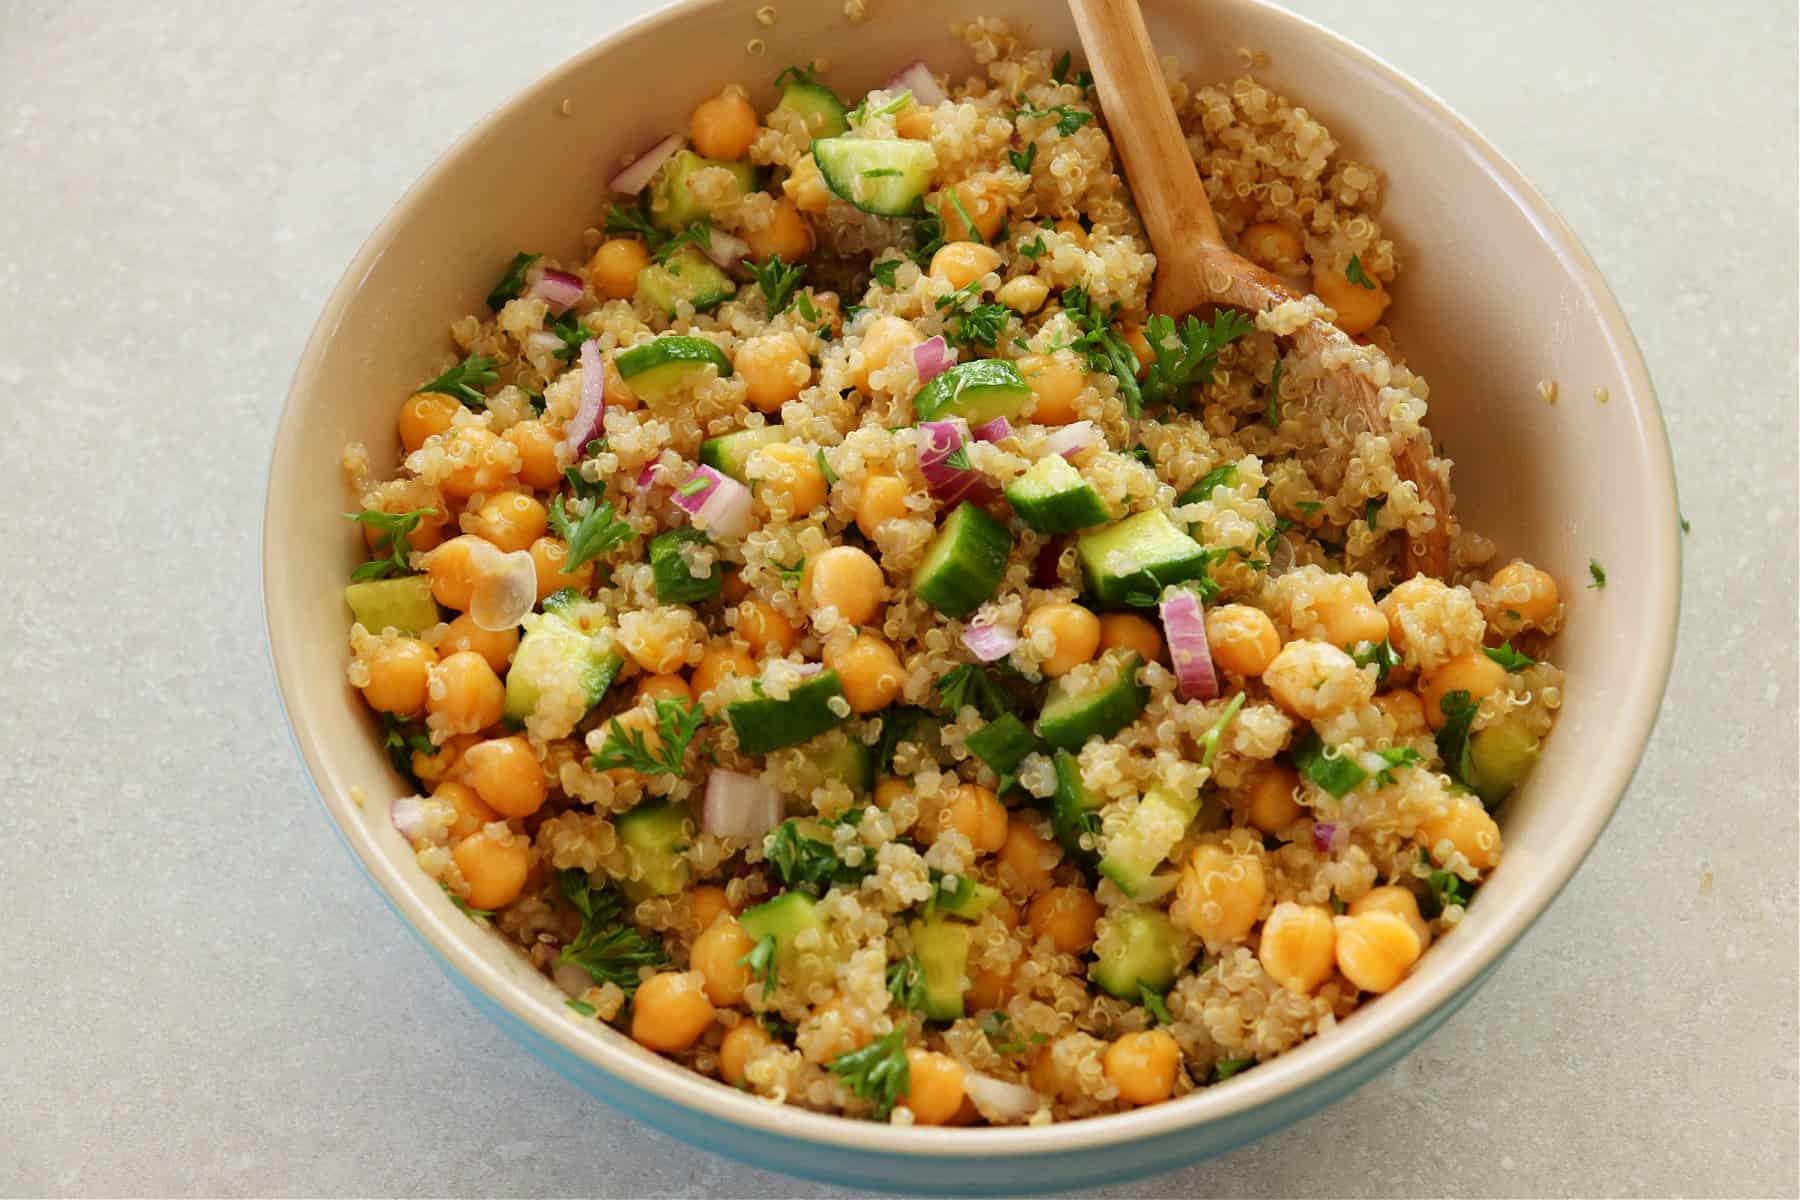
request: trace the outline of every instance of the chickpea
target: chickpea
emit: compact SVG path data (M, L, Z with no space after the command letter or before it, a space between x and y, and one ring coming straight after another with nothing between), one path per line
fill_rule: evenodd
M1401 982L1423 951L1418 936L1402 917L1387 912L1371 912L1356 916L1341 916L1336 919L1335 957L1339 972L1361 991L1375 993L1389 992Z
M1044 425L1065 425L1079 419L1076 403L1086 386L1086 372L1078 360L1065 350L1049 355L1025 355L1015 364L1032 392L1034 400L1033 420Z
M608 409L616 408L625 411L636 411L640 406L640 399L632 388L627 384L617 368L615 356L607 356L603 361L605 381L605 399Z
M1103 1057L1105 1074L1124 1100L1135 1105L1153 1104L1168 1099L1172 1093L1181 1057L1179 1046L1171 1035L1161 1030L1125 1033L1109 1046Z
M715 1009L703 990L702 977L696 972L661 972L644 981L637 990L633 1003L631 1037L640 1044L664 1054L689 1049L715 1018Z
M890 520L901 518L907 515L906 499L907 487L898 476L882 474L870 476L864 480L861 496L857 504L856 523L865 536L874 540L880 527Z
M1271 618L1262 610L1246 604L1226 604L1206 612L1205 623L1207 641L1215 663L1224 670L1248 677L1260 677L1275 659L1281 648L1281 641Z
M446 781L439 784L432 792L433 799L450 804L456 815L447 829L453 839L466 839L480 832L486 825L500 820L501 816L490 807L467 785L453 781Z
M918 1125L940 1125L954 1117L964 1100L964 1069L959 1062L947 1055L918 1048L907 1048L906 1053L908 1064L908 1086L904 1101Z
M761 228L741 230L741 237L750 247L752 257L763 261L779 255L788 264L798 263L810 256L815 244L815 236L811 225L793 201L784 197L777 201L768 223Z
M779 656L790 652L796 640L796 632L791 622L765 598L759 594L754 594L737 606L736 632L747 644L753 655L773 654Z
M641 241L630 238L611 238L602 242L586 264L589 282L597 296L603 299L631 299L636 295L638 274L650 264L649 254Z
M755 942L733 917L726 915L717 919L695 938L690 950L690 966L704 977L704 991L709 1001L715 1006L730 1007L738 1004L751 980L750 970L741 960L755 948Z
M980 242L959 241L948 243L939 249L931 260L929 273L932 278L948 282L953 289L961 289L1000 267L1002 259L998 251Z
M1258 265L1270 270L1277 270L1295 266L1301 262L1304 252L1303 244L1298 234L1279 224L1266 222L1249 225L1240 236L1240 245L1244 256Z
M472 651L480 655L496 673L504 672L521 637L516 627L498 631L485 630L475 624L472 618L465 614L454 618L438 646L444 652Z
M1054 224L1054 230L1069 239L1081 248L1086 249L1088 245L1088 232L1078 219L1065 217L1057 220Z
M1522 560L1516 559L1497 570L1490 579L1491 595L1483 605L1489 623L1503 635L1509 637L1527 628L1544 629L1555 616L1559 603L1559 588L1552 576Z
M1368 288L1350 281L1346 274L1347 265L1331 266L1315 262L1312 280L1314 293L1335 311L1337 326L1347 334L1356 335L1364 333L1379 321L1390 302L1390 297L1381 282L1372 275L1365 275L1374 288Z
M1434 730L1442 727L1448 720L1442 708L1442 699L1454 691L1466 692L1474 703L1479 704L1487 697L1505 686L1508 671L1479 650L1475 650L1455 657L1424 677L1418 688L1427 723Z
M534 540L543 535L547 527L547 514L543 504L527 493L516 491L500 491L485 499L475 514L473 532L507 553L527 549Z
M622 634L620 641L627 653L636 664L647 672L659 675L668 675L680 669L686 660L690 642L691 627L686 625L671 626L658 623L639 625Z
M687 894L688 909L695 927L702 932L710 927L719 915L733 911L723 887L711 884L703 884L691 888Z
M431 667L439 660L433 648L414 638L398 638L383 643L367 656L368 682L362 686L363 698L374 709L399 715L415 714L426 706Z
M742 88L736 85L729 85L716 96L703 101L695 108L690 118L689 137L696 151L704 157L724 161L741 159L747 152L758 131L758 117Z
M445 495L464 500L473 494L493 491L508 479L511 469L501 450L502 444L499 437L485 428L478 426L464 426L452 430L448 437L449 447L458 465L439 484Z
M890 810L897 801L904 797L910 797L912 793L909 783L905 780L892 776L886 776L877 781L873 795L875 805L884 811Z
M1181 869L1177 900L1183 922L1209 947L1222 948L1243 941L1254 925L1268 892L1260 859L1251 854L1235 853L1215 843L1195 847Z
M1003 1008L1015 993L1013 971L1001 972L990 969L973 972L964 996L966 1006L970 1013Z
M504 703L504 687L498 676L480 655L471 651L459 651L448 656L431 668L430 682L427 689L426 708L443 726L456 733L474 733L495 724L501 719Z
M1316 637L1340 646L1353 647L1362 642L1378 643L1387 638L1389 630L1387 618L1375 604L1366 582L1361 576L1340 576L1330 576L1315 590L1313 602L1314 625L1297 631L1303 636Z
M747 401L762 413L778 413L783 404L796 398L806 386L813 370L807 354L793 334L779 332L749 338L740 344L734 358L735 373L745 381Z
M477 743L466 752L460 765L464 781L494 810L509 818L524 818L539 809L548 795L548 779L528 741L519 735Z
M782 188L787 197L791 199L800 212L816 216L824 216L831 202L831 193L824 181L813 156L809 153L796 161L789 176L782 184Z
M1259 768L1248 784L1245 795L1247 821L1260 832L1271 835L1291 825L1303 815L1304 810L1295 797L1300 781L1298 773L1283 764L1271 761Z
M824 654L825 666L837 672L846 698L855 712L864 715L880 711L895 701L901 693L903 674L900 660L892 647L878 636L862 634L840 648L828 647Z
M850 546L834 546L811 558L805 565L800 590L802 598L814 609L830 606L836 608L841 618L854 625L869 624L879 611L886 581L879 565L863 550Z
M1006 839L1008 818L1006 810L992 790L973 784L959 785L938 812L932 837L927 840L934 841L945 830L953 829L965 836L977 853L993 853L1001 849Z
M694 696L704 696L713 691L726 676L736 676L748 679L757 676L756 665L749 653L738 647L726 645L708 649L691 674L690 685Z
M774 464L775 471L760 480L757 492L772 513L778 513L797 519L810 515L825 505L828 493L824 476L817 462L816 452L791 443L775 443L762 448L760 454L767 463Z
M429 753L414 750L410 757L410 763L413 774L423 783L435 786L447 780L455 767L459 764L462 754L479 739L473 735L458 735L448 739ZM473 828L460 831L465 834L473 831Z
M1071 1099L1081 1094L1080 1082L1054 1052L1060 1041L1043 1044L1028 1068L1028 1080L1031 1087L1042 1095L1054 1098Z
M1372 685L1355 665L1349 654L1333 645L1315 641L1297 640L1284 647L1262 674L1263 680L1275 702L1293 715L1308 720L1335 715L1367 701L1372 694Z
M946 240L991 242L1004 222L1007 214L1007 203L997 188L984 181L966 180L941 191L936 208Z
M1024 632L1027 639L1035 641L1039 631L1047 631L1054 642L1054 649L1042 660L1041 669L1047 675L1053 677L1061 676L1092 660L1099 649L1101 636L1100 619L1088 609L1074 603L1055 602L1042 605L1032 611L1025 621Z
M469 888L463 898L472 909L495 910L513 903L522 892L531 862L531 845L529 839L513 834L494 836L483 830L456 843L451 855Z
M433 597L444 607L462 611L468 609L476 579L476 564L486 547L485 540L471 534L463 534L442 543L421 561L430 578Z
M873 392L872 375L886 369L891 362L910 356L913 349L924 340L909 321L890 315L884 315L875 319L862 336L859 348L852 356L852 378L858 389L864 392Z
M1394 724L1396 737L1410 737L1424 732L1428 727L1422 702L1418 695L1409 691L1395 691L1375 697L1374 703Z
M1334 964L1335 934L1330 910L1322 907L1285 902L1277 905L1264 923L1258 956L1266 972L1288 990L1304 995L1312 991L1331 975Z
M537 597L540 602L555 592L569 587L584 593L591 588L596 567L591 559L572 572L566 572L564 568L568 553L568 546L559 537L545 536L534 541L529 548L537 578Z
M1135 614L1123 613L1108 613L1100 616L1100 653L1122 648L1138 654L1146 663L1160 661L1163 654L1163 640L1155 624L1146 618Z
M1478 870L1489 870L1497 864L1502 841L1498 825L1477 800L1469 796L1456 796L1448 799L1440 811L1420 823L1419 840L1437 858L1441 857L1438 848L1446 840Z
M1431 943L1431 928L1420 913L1416 896L1406 887L1395 885L1385 885L1373 889L1347 907L1349 916L1360 916L1372 913L1386 913L1399 917L1411 928L1418 940L1421 951Z
M639 704L660 699L691 701L693 696L688 683L678 673L644 675L640 678L634 690L634 702Z
M1035 896L1027 909L1026 922L1034 942L1048 937L1057 952L1067 954L1083 954L1093 945L1100 908L1092 893L1079 886L1058 886Z
M366 507L376 511L394 514L419 513L417 524L407 536L408 550L414 552L429 551L441 543L450 518L447 506L438 489L418 478L400 478L382 484L366 497ZM374 525L364 524L361 528L364 541L371 552L385 556L391 551L390 534Z
M1016 815L1008 820L1005 837L998 854L1003 879L1009 874L1021 892L1028 895L1042 891L1052 884L1052 872L1063 856L1061 846L1042 836L1031 821Z
M516 449L520 458L519 478L521 483L534 489L547 490L562 479L562 469L556 457L557 440L543 422L534 419L520 422L508 428L501 437Z
M919 104L913 104L902 110L895 118L896 132L904 139L926 141L930 140L933 128L933 109Z
M734 1086L741 1086L746 1079L748 1062L761 1050L771 1044L771 1038L756 1020L742 1020L725 1035L718 1052L721 1077Z
M437 392L419 392L413 394L402 406L397 422L398 432L405 450L409 453L418 449L431 437L445 433L452 427L454 417L463 406L454 398Z
M1023 315L1037 312L1047 300L1049 295L1048 285L1036 275L1022 275L1007 281L1000 286L996 293L996 299L1008 308Z

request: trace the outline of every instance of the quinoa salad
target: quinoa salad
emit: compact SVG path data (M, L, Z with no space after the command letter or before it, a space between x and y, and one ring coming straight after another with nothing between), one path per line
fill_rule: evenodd
M390 814L423 871L566 992L568 1021L602 1023L726 1086L827 1113L911 1125L1043 1124L1159 1103L1255 1069L1395 987L1460 920L1504 851L1494 812L1531 768L1561 702L1561 671L1543 659L1564 614L1556 580L1459 525L1395 467L1401 440L1420 446L1447 499L1450 463L1429 450L1426 388L1382 323L1403 264L1378 221L1382 173L1345 155L1319 119L1255 79L1168 83L1227 243L1305 297L1250 314L1222 307L1173 320L1146 310L1155 265L1088 77L1066 51L1025 46L1001 21L960 28L983 73L950 82L918 63L867 95L839 96L824 64L783 69L763 111L737 83L700 102L686 130L614 167L574 256L518 253L478 311L452 323L439 373L398 406L399 466L352 445L343 457L368 558L349 582L348 672L408 789ZM1374 431L1288 338L1316 314L1336 323L1391 425ZM1444 578L1414 572L1408 550L1433 537L1448 548Z

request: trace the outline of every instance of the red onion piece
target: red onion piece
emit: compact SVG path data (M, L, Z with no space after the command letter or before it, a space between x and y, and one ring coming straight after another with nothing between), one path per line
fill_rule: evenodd
M1015 630L1003 626L971 622L965 628L961 637L962 642L980 662L992 662L1009 655L1021 640Z
M1034 564L1034 585L1040 588L1055 588L1063 585L1059 569L1060 560L1070 541L1068 535L1058 535L1045 544L1039 551Z
M1321 853L1334 853L1343 849L1348 844L1348 831L1336 823L1328 822L1315 822L1312 827L1312 839L1315 849Z
M948 347L946 340L940 335L936 335L915 347L913 353L916 368L921 385L928 382L957 362L956 353Z
M980 499L990 493L983 477L970 467L957 466L948 462L950 457L966 446L969 436L967 422L959 417L945 420L921 422L918 426L920 466L932 494L947 503L954 504L964 499Z
M1177 676L1179 693L1183 699L1209 700L1220 694L1205 630L1203 606L1195 593L1184 588L1172 591L1161 601L1160 612L1171 657Z
M752 497L748 487L703 464L674 492L673 501L694 519L696 527L725 538L740 539L749 532L752 524Z
M897 74L884 85L882 90L894 95L902 91L910 91L915 102L922 106L931 107L945 102L949 97L938 84L927 66L921 61L915 61Z
M992 420L978 427L974 427L973 433L974 439L986 442L997 442L1010 435L1012 431L1009 423L1005 417L997 417Z
M695 473L676 489L673 498L674 503L691 516L697 514L716 488L726 477L710 466L701 465L695 468Z
M1005 1123L1014 1123L1026 1121L1044 1104L1043 1099L1030 1087L1000 1080L973 1072L966 1072L964 1079L965 1094L987 1120Z
M612 177L607 185L610 190L621 194L636 195L647 186L658 170L682 145L682 136L673 133L650 147Z
M582 372L579 406L575 415L565 428L563 445L577 461L583 454L587 444L601 436L605 407L605 371L597 340L589 339L581 344L578 361Z
M647 490L652 484L661 467L660 462L651 462L641 470L636 480L636 486L639 491Z
M537 274L526 291L527 296L545 300L553 313L560 315L582 299L586 287L579 277L568 272L546 268Z
M1100 441L1099 431L1094 422L1083 420L1063 426L1049 435L1047 445L1050 451L1069 459L1074 459L1082 452Z
M701 827L703 831L720 837L741 838L758 838L783 820L784 808L780 795L758 778L716 767L708 778L702 810Z
M748 243L732 234L715 228L709 231L708 240L702 248L706 257L723 269L729 269L750 254L751 248Z
M390 819L395 829L409 841L415 841L425 833L427 819L421 797L410 795L394 799L390 807Z

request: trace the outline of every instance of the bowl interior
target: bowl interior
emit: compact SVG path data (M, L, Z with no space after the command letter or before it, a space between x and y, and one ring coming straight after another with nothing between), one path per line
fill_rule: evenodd
M758 26L741 2L698 0L656 15L561 67L467 135L409 192L360 253L329 302L298 371L273 452L265 530L265 603L280 686L300 747L332 816L381 889L452 965L554 1042L664 1097L788 1135L903 1152L1045 1154L1170 1130L1255 1106L1304 1085L1399 1034L1490 965L1556 894L1599 833L1628 781L1654 718L1672 651L1679 549L1669 452L1646 374L1615 304L1570 233L1507 163L1428 94L1353 46L1259 0L1145 3L1158 48L1199 82L1238 75L1240 46L1269 52L1259 79L1316 111L1349 153L1385 171L1383 222L1404 253L1391 321L1410 362L1433 383L1431 424L1457 464L1454 480L1464 523L1553 572L1570 606L1556 657L1569 671L1563 717L1534 774L1503 816L1509 854L1463 925L1425 957L1413 980L1323 1037L1231 1083L1165 1106L1049 1130L908 1130L874 1127L761 1104L658 1059L608 1030L569 1020L560 992L448 904L388 825L387 802L401 791L343 674L348 616L340 594L359 547L345 521L340 456L347 442L365 443L379 468L394 462L396 408L447 350L446 324L479 307L499 268L520 248L576 257L581 229L599 223L603 183L624 155L684 126L691 106L729 79L746 83L760 107L773 99L772 76L790 62L829 59L828 82L847 95L879 83L913 58L960 77L976 65L949 27L975 9L1007 18L1030 45L1075 46L1067 11L1039 0L919 0L856 25L838 0L785 0L774 27ZM1586 588L1590 558L1606 566L1606 590ZM1539 380L1558 381L1560 403L1540 399Z

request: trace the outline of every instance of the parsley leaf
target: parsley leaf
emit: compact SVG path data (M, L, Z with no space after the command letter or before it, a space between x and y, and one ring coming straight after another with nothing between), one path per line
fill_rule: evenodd
M908 741L919 742L919 725L931 716L925 709L908 706L890 707L881 713L881 737L875 748L875 770L878 775L889 773L899 744Z
M900 264L900 259L886 259L871 264L871 275L882 287L893 288L897 286L897 270Z
M625 921L621 897L609 886L594 888L586 871L570 869L557 872L558 891L583 915L583 927L575 939L565 946L557 962L579 966L598 985L614 983L630 996L638 987L640 967L660 965L668 959L660 939L646 934Z
M1384 639L1378 643L1364 641L1347 648L1358 668L1374 663L1378 668L1377 688L1386 684L1391 669L1400 664L1400 656L1389 639Z
M1348 281L1367 290L1374 290L1377 285L1366 273L1363 268L1358 256L1353 255L1350 260L1345 272L1345 276Z
M1589 569L1592 580L1589 586L1592 589L1605 589L1607 578L1604 568L1595 560L1590 560Z
M416 530L422 517L436 513L436 509L428 507L403 513L392 513L366 509L358 513L342 514L348 519L381 531L375 546L375 554L386 556L367 561L353 570L351 577L354 581L378 580L393 575L404 575L411 572L409 535Z
M1435 909L1425 914L1430 919L1435 919L1446 908L1454 906L1467 908L1473 896L1475 885L1446 869L1436 867L1429 853L1425 852L1422 860L1433 868L1425 880L1429 889L1429 902L1425 907Z
M483 409L486 405L486 397L482 390L498 381L498 375L493 370L495 360L481 355L471 354L460 362L432 380L420 386L417 391L448 395L469 407Z
M1015 118L1040 118L1054 116L1058 118L1055 127L1058 133L1064 136L1071 135L1096 118L1092 111L1071 105L1058 105L1045 109L1036 108L1028 102L1021 101L1021 106L1015 113Z
M1060 300L1064 312L1083 334L1072 345L1084 356L1088 370L1112 375L1117 381L1120 395L1131 418L1135 419L1141 415L1143 397L1137 377L1138 363L1135 353L1110 323L1111 312L1103 314L1097 311L1090 296L1084 288L1075 287L1063 290Z
M1164 995L1151 989L1148 985L1140 985L1139 992L1140 1003L1151 1015L1158 1024L1169 1025L1174 1024L1174 1018L1167 1007Z
M789 84L802 85L816 85L816 64L810 62L804 66L791 65L783 69L774 79L774 87L783 88Z
M491 918L497 910L478 909L473 907L447 884L440 882L440 886L451 901L461 912L472 918Z
M1422 760L1419 752L1409 747L1389 747L1375 752L1384 760L1387 766L1375 774L1376 782L1380 785L1392 784L1395 778L1394 773L1399 767L1415 766Z
M562 344L555 352L556 356L564 362L572 361L579 352L581 345L591 337L582 320L580 315L571 310L555 320L547 331L558 337Z
M1072 64L1072 57L1070 52L1065 50L1054 61L1052 75L1053 81L1060 85L1067 81L1069 70Z
M617 718L610 720L606 738L599 752L593 756L592 763L596 769L627 768L645 775L665 774L680 777L686 774L684 762L689 745L709 719L706 709L696 701L659 698L654 701L659 744L652 750L643 730L625 728Z
M943 461L945 465L958 470L968 470L972 468L966 445L959 445L957 449L948 454Z
M1211 1082L1216 1083L1222 1082L1250 1067L1255 1065L1255 1059L1248 1057L1243 1058L1229 1058L1217 1060L1214 1064L1211 1078Z
M774 829L765 842L765 857L787 887L822 896L835 883L855 884L870 872L868 867L850 867L839 859L833 844L805 835L795 819L789 818Z
M934 209L925 208L922 203L913 219L912 238L914 245L911 257L921 268L927 268L934 254L946 244L941 218Z
M1029 242L1021 243L1018 248L1020 253L1026 257L1034 260L1043 255L1047 248L1041 233L1039 233Z
M846 118L852 125L860 125L872 117L897 114L913 103L913 95L910 89L903 91L887 102L873 110L869 109L867 96L856 106L846 113Z
M1037 737L1021 719L1010 713L1004 713L969 736L966 743L969 750L999 776L1009 777L1014 774L1027 756L1041 749Z
M1180 497L1178 503L1184 505L1206 500L1219 487L1234 487L1238 479L1238 465L1234 463L1225 463L1208 472L1190 489Z
M411 761L413 753L419 753L429 756L436 755L438 748L432 744L422 725L404 721L390 713L383 712L382 716L384 729L383 747L396 769L409 777L413 777Z
M904 1030L896 1029L887 1035L858 1050L847 1052L831 1060L826 1069L839 1077L854 1094L875 1106L877 1118L885 1119L901 1096L908 1090L910 1079L909 1063L905 1053Z
M686 227L680 232L669 238L654 250L652 256L657 263L664 263L683 246L692 244L703 251L711 247L711 221L704 218Z
M768 934L759 940L751 949L737 961L737 965L747 966L753 976L761 981L765 995L775 990L778 985L778 976L775 959L777 940L774 934Z
M831 467L826 457L823 447L816 450L816 461L827 488L834 486L840 478Z
M1691 533L1691 525L1688 519L1678 513L1680 528L1683 534L1687 534Z
M1267 390L1265 420L1272 429L1279 429L1282 418L1280 403L1279 387L1283 368L1283 360L1278 357L1273 366Z
M640 236L650 247L661 243L668 235L650 221L647 211L641 206L630 206L614 203L609 208L603 223L603 232L609 235Z
M1365 505L1363 515L1365 523L1371 532L1376 531L1380 512L1386 503L1384 498L1376 497L1368 500Z
M985 245L986 240L970 215L957 189L953 187L944 192L962 223L967 240Z
M773 255L761 265L746 259L744 265L753 277L764 298L771 317L785 310L791 301L796 288L808 269L805 264L787 265L779 255Z
M805 566L805 560L803 556L790 564L785 564L771 560L771 564L775 567L781 577L784 584L798 585L803 575Z
M1480 707L1468 691L1459 689L1448 693L1441 698L1439 704L1446 721L1436 734L1436 743L1447 770L1455 779L1466 784L1472 775L1470 755L1470 731Z
M1310 781L1335 797L1341 798L1368 779L1368 774L1351 755L1343 752L1327 753L1327 748L1316 732L1309 729L1294 745L1291 754L1296 769Z
M1210 325L1203 324L1197 317L1189 316L1179 329L1171 318L1161 314L1150 317L1145 328L1145 336L1155 355L1142 385L1144 403L1175 405L1191 387L1208 385L1213 379L1219 350L1228 343L1252 331L1255 323L1234 309L1219 309Z
M563 574L573 573L582 565L618 547L638 536L637 531L622 519L617 518L612 503L589 499L589 509L578 518L571 519L562 496L557 496L548 513L549 524L567 544L567 557L561 570Z
M979 346L994 348L1011 312L1004 306L996 303L979 303L980 281L973 281L963 287L938 299L935 306L947 315L944 335L951 344L964 347ZM967 308L961 307L967 301L977 301Z
M1037 154L1038 146L1035 140L1027 143L1024 151L1008 151L1008 157L1013 167L1022 174L1030 174Z
M966 707L974 706L987 721L995 720L1004 713L1015 712L1016 705L1009 693L997 683L985 668L975 664L963 664L947 672L937 682L937 691L946 712L953 716Z
M1221 715L1200 739L1202 750L1201 764L1203 768L1210 768L1219 750L1224 732L1239 712L1245 700L1245 694L1240 692L1233 696Z
M910 953L905 957L890 964L886 973L887 989L894 1002L902 1008L917 1011L923 1011L926 1003L926 991L923 967L916 953Z
M487 296L485 302L490 309L498 312L509 301L519 296L524 289L528 270L544 256L538 253L518 252L511 261L506 271Z
M1528 655L1514 649L1509 639L1499 647L1483 647L1486 656L1510 672L1516 672L1536 664L1536 660Z

